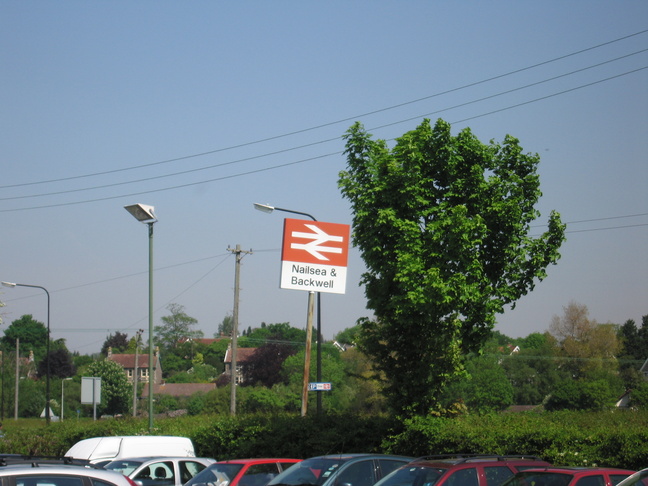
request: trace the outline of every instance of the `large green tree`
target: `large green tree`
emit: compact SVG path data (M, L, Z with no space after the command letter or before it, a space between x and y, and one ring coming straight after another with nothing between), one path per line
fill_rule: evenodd
M4 330L4 335L1 339L2 346L6 349L14 349L16 344L16 339L19 339L19 345L22 354L27 354L32 350L37 361L45 357L48 337L47 332L47 327L41 322L33 319L32 315L22 315L19 319L12 321L11 325Z
M97 407L99 415L106 414L112 415L125 413L129 411L129 405L132 399L132 386L128 381L126 374L122 366L114 361L108 360L93 361L86 370L88 376L101 378L101 404Z
M162 346L168 350L177 348L183 340L203 338L203 331L192 329L198 322L196 319L187 315L182 305L173 303L166 306L171 315L161 317L163 324L154 328L157 344Z
M346 133L347 170L340 173L339 183L343 196L350 201L353 212L353 242L359 248L367 269L362 277L369 308L374 309L375 319L363 319L363 339L358 343L384 373L387 380L385 391L392 408L405 413L426 413L438 406L438 396L449 379L461 372L463 355L481 346L495 322L495 315L534 288L535 282L546 277L546 267L559 259L559 249L564 239L564 227L557 212L550 213L547 231L538 236L531 236L531 225L540 216L535 206L541 195L537 170L539 155L524 153L516 138L507 135L502 143L483 144L466 128L453 137L449 123L439 120L433 128L427 119L420 126L398 138L391 149L384 140L374 140L358 122Z

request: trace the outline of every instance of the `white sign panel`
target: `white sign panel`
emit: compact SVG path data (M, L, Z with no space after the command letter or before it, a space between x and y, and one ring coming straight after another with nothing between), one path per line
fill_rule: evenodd
M280 288L287 289L344 294L346 287L346 279L350 228L349 225L305 220L285 219L282 252L282 264Z

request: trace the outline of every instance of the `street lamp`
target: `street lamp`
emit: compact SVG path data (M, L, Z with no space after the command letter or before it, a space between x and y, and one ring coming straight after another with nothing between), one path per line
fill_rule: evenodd
M69 377L67 378L63 378L61 382L61 402L60 421L62 422L64 418L64 385L65 381L69 381L73 379L74 378Z
M154 213L154 207L149 205L136 204L124 207L129 213L139 221L148 225L149 243L149 354L148 360L149 388L149 431L153 432L153 384L154 380L153 365L153 226L157 219Z
M316 340L317 352L316 362L317 370L317 382L322 382L321 343L321 293L317 291L317 342ZM279 211L306 216L314 221L318 221L315 217L308 213L282 208L271 206L266 204L254 203L254 208L258 210L269 214L276 210ZM322 411L322 399L321 390L316 390L317 404L317 414L320 415Z
M50 295L46 288L41 286L7 282L3 281L2 285L6 287L13 288L18 286L21 287L35 288L43 290L47 296L47 328L46 351L46 406L45 408L46 424L49 425L51 420L50 405L50 327Z

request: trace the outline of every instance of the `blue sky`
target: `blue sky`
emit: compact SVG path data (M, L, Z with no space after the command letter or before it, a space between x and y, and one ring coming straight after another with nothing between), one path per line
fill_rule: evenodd
M454 133L468 126L484 142L516 136L525 151L540 153L541 201L538 234L553 208L569 223L561 259L534 291L499 318L496 329L515 338L544 330L571 300L587 306L596 321L620 323L648 314L648 35L648 5L645 1L451 2L331 1L327 2L13 1L0 2L0 222L0 280L43 286L50 292L52 338L65 338L69 348L84 354L97 352L108 334L120 331L131 335L148 325L148 231L122 208L138 202L155 206L154 271L155 324L174 302L199 321L199 328L210 338L233 306L234 258L227 246L254 250L242 259L240 325L245 328L278 321L305 328L307 293L279 288L280 250L284 214L255 212L254 201L306 212L323 221L350 224L352 215L336 184L344 165L342 134L358 120L377 138L392 139L417 126L426 117L451 121ZM356 249L351 250L346 295L322 294L322 326L327 339L369 313L358 281L364 267ZM46 298L39 290L1 288L5 326L25 313L46 321Z

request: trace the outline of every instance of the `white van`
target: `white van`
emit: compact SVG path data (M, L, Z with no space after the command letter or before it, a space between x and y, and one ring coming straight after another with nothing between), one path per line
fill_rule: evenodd
M156 456L191 457L195 457L194 445L189 438L174 436L112 436L110 437L97 437L85 439L78 442L67 451L65 456L80 459L85 459L97 464L106 463L112 460L131 457Z

